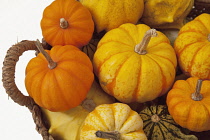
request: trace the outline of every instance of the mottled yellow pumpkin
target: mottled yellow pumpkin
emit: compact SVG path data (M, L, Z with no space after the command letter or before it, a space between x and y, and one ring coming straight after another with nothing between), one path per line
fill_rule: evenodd
M150 27L144 24L135 25L128 23L122 25L118 28L112 30L106 33L105 35L100 41L97 47L97 49L94 55L93 62L94 71L99 80L102 87L107 93L113 96L120 101L126 103L135 102L135 101L143 103L143 102L150 101L166 93L172 85L174 81L176 71L176 67L177 63L176 56L173 48L170 44L169 39L162 33L158 31L152 30L151 31ZM155 35L156 33L157 37L151 37L151 35Z
M113 104L105 104L97 106L93 111L88 114L81 129L80 136L80 140L98 140L105 139L124 140L147 140L147 138L143 130L143 122L139 114L131 109L127 104L119 103L115 103Z
M179 65L183 72L184 73L189 76L194 76L198 77L202 79L210 79L210 14L206 14L204 13L194 19L193 21L189 22L182 27L179 32L178 36L175 41L174 44L174 48L178 59Z
M121 24L126 23L132 23L136 24L143 14L144 6L143 0L90 0L80 0L80 1L84 6L88 8L92 15L93 19L95 23L97 32L100 32L104 30L108 31L114 28L116 28L120 26Z

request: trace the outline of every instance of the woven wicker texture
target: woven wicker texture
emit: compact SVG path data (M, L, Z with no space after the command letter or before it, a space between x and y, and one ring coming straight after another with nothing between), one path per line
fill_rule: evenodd
M203 13L210 13L210 0L195 0L193 9L191 11L188 16L189 20L191 20L198 16L199 15Z
M22 106L26 106L30 111L32 114L33 119L36 126L37 131L41 134L44 140L53 140L53 137L49 135L48 130L45 126L44 124L44 120L42 118L42 113L40 108L34 101L31 97L23 95L16 85L15 82L15 73L16 63L18 62L19 58L25 51L32 50L36 50L36 46L34 41L23 41L14 45L8 50L3 63L2 74L2 79L3 85L6 91L6 92L12 100ZM45 49L47 46L48 45L45 45Z

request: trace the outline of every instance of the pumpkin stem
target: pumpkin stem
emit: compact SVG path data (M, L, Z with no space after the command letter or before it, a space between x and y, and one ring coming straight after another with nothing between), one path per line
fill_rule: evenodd
M195 101L199 101L202 100L203 97L201 93L200 95L200 92L202 84L202 80L200 79L197 81L196 90L192 95L192 99Z
M210 34L208 34L208 40L210 43Z
M95 102L91 99L86 99L82 102L81 106L85 109L90 112L94 110L96 106Z
M64 29L68 28L69 24L68 25L68 21L63 18L60 18L60 26L63 30Z
M154 114L154 116L153 114L151 118L152 122L159 122L160 121L160 117L156 114Z
M48 66L50 69L54 69L57 65L57 63L53 61L49 54L45 51L39 40L37 38L37 42L36 40L35 44L38 49L44 56L48 62Z
M96 137L101 138L113 140L120 140L120 133L117 131L110 132L106 132L98 130L95 134L96 134Z
M147 47L151 38L152 37L156 37L157 35L156 29L151 29L147 31L144 36L141 42L135 46L135 52L139 54L143 55L147 53L146 50Z

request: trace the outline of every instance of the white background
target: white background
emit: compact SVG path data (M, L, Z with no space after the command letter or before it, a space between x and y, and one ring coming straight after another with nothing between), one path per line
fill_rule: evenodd
M27 108L16 104L13 100L9 98L4 89L2 83L2 71L3 61L7 50L14 44L23 40L31 40L42 39L40 24L40 22L44 8L54 0L1 0L0 3L0 74L0 80L1 78L0 87L0 140L42 140L41 136L35 129L35 125L32 118L31 114ZM20 90L25 95L27 95L24 84L25 73L25 67L28 62L31 58L35 56L33 51L28 51L23 54L20 58L17 64L16 69L15 80L16 78L16 84Z

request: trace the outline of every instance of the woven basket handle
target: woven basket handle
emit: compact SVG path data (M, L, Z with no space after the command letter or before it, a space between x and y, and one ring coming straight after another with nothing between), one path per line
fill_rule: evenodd
M34 101L31 97L23 95L16 85L15 80L15 71L16 63L18 62L19 58L23 53L24 52L30 50L37 50L35 43L35 41L26 41L26 40L16 44L9 48L9 50L8 50L3 63L2 74L2 79L3 85L6 91L6 92L12 100L22 106L25 106L31 111L34 121L35 122L37 131L41 134L44 140L53 140L53 137L49 135L48 131L49 130L45 127L44 122L42 119L42 113L40 108ZM46 48L47 45L42 44L45 45L42 47Z

